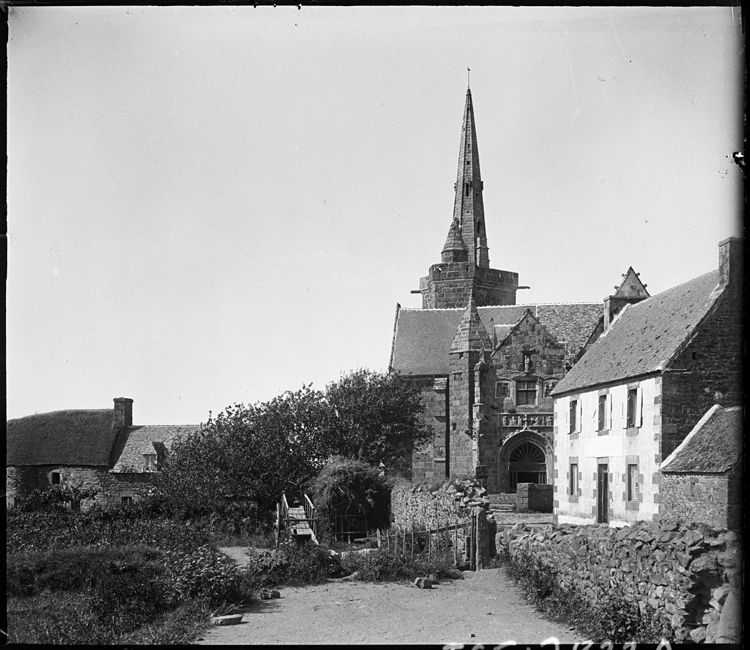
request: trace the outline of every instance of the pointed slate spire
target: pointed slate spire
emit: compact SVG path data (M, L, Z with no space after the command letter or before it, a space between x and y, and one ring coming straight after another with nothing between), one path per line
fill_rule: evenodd
M482 351L486 349L491 349L491 342L486 329L479 315L476 304L472 295L466 310L458 327L451 346L450 354L469 351Z
M468 253L462 237L458 220L454 219L451 224L447 238L442 251L442 263L459 262L466 262L468 259Z
M483 187L480 169L478 148L471 91L467 89L457 173L457 180L455 186L454 218L460 222L462 235L468 254L468 260L478 266L489 267L489 263L482 195Z

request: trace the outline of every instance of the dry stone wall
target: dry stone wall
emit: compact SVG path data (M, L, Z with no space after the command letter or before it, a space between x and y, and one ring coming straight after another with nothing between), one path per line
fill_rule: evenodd
M548 525L535 528L518 524L497 534L496 543L499 551L508 553L511 559L526 553L556 571L560 586L575 591L594 603L614 593L637 603L643 612L647 605L666 616L674 631L674 641L681 642L731 643L740 641L736 637L738 609L731 604L740 602L742 575L739 538L735 532L701 525L661 525L650 522L640 522L632 526L618 529L605 526Z
M435 528L439 521L440 525L466 522L470 519L472 508L479 506L487 508L490 502L486 490L475 479L449 481L438 487L427 485L414 485L405 481L399 482L393 488L391 494L391 520L393 525L399 528L408 529L413 525L418 529Z

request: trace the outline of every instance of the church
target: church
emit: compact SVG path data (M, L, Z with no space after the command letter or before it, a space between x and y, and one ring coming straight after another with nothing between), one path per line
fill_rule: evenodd
M486 485L490 493L513 493L519 483L552 484L554 478L553 455L553 401L550 393L623 306L649 297L647 290L631 267L613 296L595 303L516 304L516 293L520 288L518 273L490 268L477 137L471 92L468 88L463 116L453 214L439 263L433 265L419 283L422 308L402 308L397 304L389 369L416 382L422 391L425 419L434 432L434 439L424 447L413 451L411 480L439 481L455 476L476 478Z

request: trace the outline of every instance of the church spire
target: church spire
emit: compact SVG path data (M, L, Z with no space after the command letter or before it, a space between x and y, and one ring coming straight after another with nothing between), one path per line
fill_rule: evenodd
M468 252L470 262L482 267L489 267L489 263L482 195L483 187L479 162L479 157L471 91L467 89L466 99L455 189L454 218L459 222L463 239Z

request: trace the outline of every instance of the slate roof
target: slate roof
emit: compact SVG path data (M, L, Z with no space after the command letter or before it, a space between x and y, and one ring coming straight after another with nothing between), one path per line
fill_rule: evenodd
M464 312L465 308L439 309L423 309L401 308L398 313L394 330L394 339L390 365L396 372L415 375L428 375L447 374L450 370L449 350ZM572 353L583 346L603 311L603 303L570 303L566 304L511 305L478 307L479 316L488 332L491 318L498 334L498 342L502 341L500 326L510 328L518 322L527 309L538 319L559 342L566 341Z
M6 465L13 466L44 465L100 466L110 466L113 450L120 428L114 425L114 408L102 410L65 410L33 415L8 421L6 441Z
M660 465L661 472L690 473L725 473L742 460L743 408L738 406L727 408L715 405L705 414L679 446Z
M718 271L712 271L683 284L624 308L609 329L603 333L551 393L555 396L604 383L622 381L633 377L657 372L664 369L682 344L688 339L715 301L719 293L713 293L719 281Z
M138 472L144 471L144 454L157 454L160 445L169 449L174 441L196 431L201 427L197 425L146 425L130 427L118 446L119 448L116 453L117 461L112 471L117 473Z

